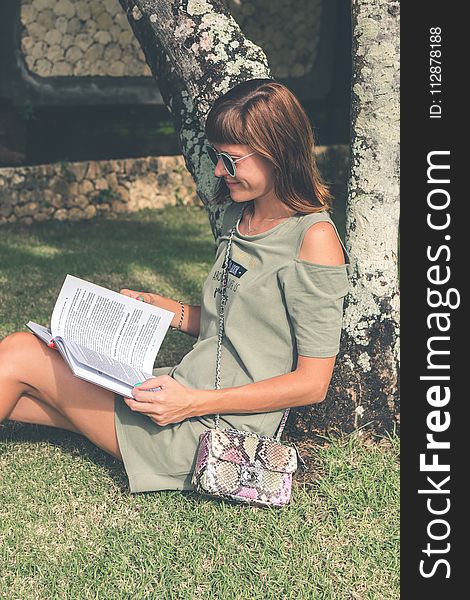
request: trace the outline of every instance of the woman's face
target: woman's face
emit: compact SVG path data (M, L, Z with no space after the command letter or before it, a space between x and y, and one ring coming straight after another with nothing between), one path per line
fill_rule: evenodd
M256 153L236 163L236 173L235 177L231 177L227 172L220 157L214 172L215 176L224 178L226 184L231 196L232 200L236 202L244 202L264 198L274 198L274 169L270 161ZM243 157L253 152L250 146L237 144L210 144L219 152L226 152L235 160Z

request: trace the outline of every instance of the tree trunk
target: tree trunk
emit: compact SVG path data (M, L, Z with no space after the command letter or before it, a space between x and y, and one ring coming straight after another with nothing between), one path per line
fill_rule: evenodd
M399 422L398 370L399 362L398 220L399 212L399 2L387 0L352 0L353 56L353 80L351 105L351 158L346 225L347 248L351 259L350 279L351 290L346 303L340 355L327 399L321 405L297 412L290 431L296 432L337 430L348 431L361 427L370 432L381 433L392 430Z
M250 79L271 77L266 56L263 50L244 37L238 25L219 0L119 0L142 48L165 103L171 113L180 142L186 165L195 180L198 194L206 208L214 236L219 235L225 205L215 205L212 200L217 180L213 174L213 166L205 152L204 126L207 114L216 99L239 83ZM227 195L227 204L231 198Z
M389 0L352 0L353 35L353 66L351 164L347 218L347 245L351 260L351 291L346 303L341 349L327 399L320 405L309 406L293 411L287 432L297 437L318 432L349 431L370 423L370 430L377 433L391 430L398 419L398 281L397 277L398 203L399 81L398 58L398 2ZM216 182L212 166L203 152L205 118L215 99L242 81L260 77L271 77L266 57L262 50L244 37L236 23L218 0L120 0L175 122L187 167L195 179L199 195L206 206L214 235L218 234L224 207L216 206L212 201Z

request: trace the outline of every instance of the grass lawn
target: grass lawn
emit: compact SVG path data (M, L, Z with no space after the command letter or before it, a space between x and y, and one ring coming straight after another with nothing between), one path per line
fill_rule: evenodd
M292 505L282 510L245 507L203 499L192 493L169 492L129 495L121 465L77 435L51 429L6 422L0 428L0 599L124 599L133 598L254 600L399 599L399 440L394 436L375 445L355 435L310 446L304 453L310 470L296 481ZM204 211L197 208L172 207L157 211L147 211L110 220L98 220L88 223L48 223L26 228L11 226L0 228L0 337L21 329L29 319L47 325L57 294L67 272L117 290L123 287L152 290L191 302L198 302L201 285L212 263L214 244ZM157 366L175 364L192 346L194 339L170 330L159 354Z

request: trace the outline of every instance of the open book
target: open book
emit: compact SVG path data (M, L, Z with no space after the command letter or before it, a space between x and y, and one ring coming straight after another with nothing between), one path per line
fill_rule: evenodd
M70 275L67 275L55 304L49 329L30 321L26 325L34 334L48 345L57 349L76 376L94 384L126 396L131 397L131 390L134 385L151 377L155 358L172 320L174 313L137 300Z

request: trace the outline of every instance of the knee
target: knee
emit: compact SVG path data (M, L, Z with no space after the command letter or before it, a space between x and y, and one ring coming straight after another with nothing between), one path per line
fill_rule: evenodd
M36 346L38 342L37 338L32 333L24 332L17 332L7 336L0 341L0 366L5 366L20 359L27 360L34 346Z
M26 332L16 332L7 336L0 341L0 348L3 351L11 350L19 346L19 347L30 344L32 340L36 339L32 333Z

